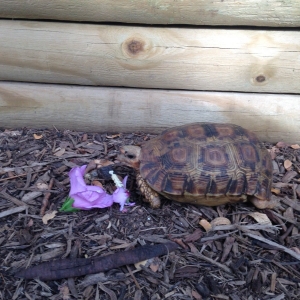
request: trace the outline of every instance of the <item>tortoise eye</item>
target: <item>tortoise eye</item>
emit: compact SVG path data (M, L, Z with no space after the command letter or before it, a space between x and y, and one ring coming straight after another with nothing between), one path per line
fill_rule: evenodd
M127 154L127 157L130 159L134 159L135 157L135 156L131 154Z

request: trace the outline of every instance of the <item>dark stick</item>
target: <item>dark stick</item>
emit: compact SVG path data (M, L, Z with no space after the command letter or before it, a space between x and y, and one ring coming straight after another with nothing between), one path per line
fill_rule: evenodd
M151 258L162 255L165 255L179 248L179 246L172 242L150 246L142 246L135 249L116 253L102 257L69 259L61 259L49 262L46 262L36 266L31 267L27 269L22 269L13 276L17 277L31 279L38 278L41 280L56 280L64 278L74 277L106 271L128 264L132 264Z

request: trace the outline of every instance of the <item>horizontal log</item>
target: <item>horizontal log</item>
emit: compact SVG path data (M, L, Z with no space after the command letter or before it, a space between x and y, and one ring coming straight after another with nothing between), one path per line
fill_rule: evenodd
M145 89L71 86L61 85L0 82L0 127L4 128L27 127L39 128L56 126L58 128L73 129L82 131L113 132L132 132L143 131L156 133L166 128L192 122L213 122L234 123L256 132L259 137L266 141L275 142L282 140L288 142L300 142L299 130L300 126L300 95L295 95L211 92L180 91Z
M284 93L300 93L300 31L281 31L241 30L162 28L78 24L1 20L0 25L0 80L89 85L120 86L150 88L230 91Z
M130 0L89 0L88 2L83 0L32 0L28 1L12 0L2 0L0 4L0 18L48 19L76 21L109 22L143 23L154 24L183 24L206 25L231 25L272 26L284 26L295 27L300 26L300 1L272 0L262 0L240 1L233 0L219 1L197 0L182 0L178 1L170 0L157 0L153 1L145 0L138 0L134 1Z

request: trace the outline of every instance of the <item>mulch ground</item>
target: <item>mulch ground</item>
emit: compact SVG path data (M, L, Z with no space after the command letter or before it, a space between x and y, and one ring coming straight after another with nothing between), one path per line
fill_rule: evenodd
M26 129L0 131L0 290L0 299L152 299L277 299L300 299L300 247L299 243L300 213L300 150L298 145L289 145L281 142L276 145L266 144L273 158L274 175L273 196L277 198L280 204L277 208L270 210L258 210L250 203L229 204L211 208L177 203L163 199L161 208L152 210L136 188L134 171L118 164L114 165L115 173L124 176L129 173L128 188L131 193L131 201L137 204L125 212L120 212L119 205L115 204L109 208L69 213L58 212L69 192L69 180L68 173L71 168L95 161L100 164L115 160L120 146L127 144L139 145L153 136L145 133L119 134L98 134L50 129L40 130ZM170 240L174 241L182 247L166 255L149 259L138 265L127 265L101 273L51 281L27 280L13 277L20 268L34 266L46 261L69 257L95 257L128 250L139 246L163 243ZM113 182L101 176L101 172L94 170L90 173L112 194L114 187Z

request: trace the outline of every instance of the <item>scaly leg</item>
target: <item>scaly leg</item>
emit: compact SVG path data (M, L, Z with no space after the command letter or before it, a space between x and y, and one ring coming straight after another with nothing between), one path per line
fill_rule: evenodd
M149 202L152 208L159 208L161 203L160 199L159 194L150 187L142 177L140 174L137 174L137 184L141 192L144 196L145 198L145 202Z

